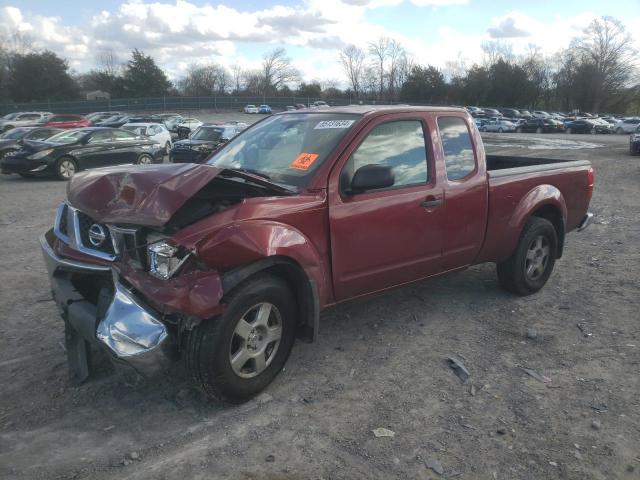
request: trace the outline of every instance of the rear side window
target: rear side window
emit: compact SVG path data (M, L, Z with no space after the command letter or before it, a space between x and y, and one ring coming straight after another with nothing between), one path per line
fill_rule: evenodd
M437 122L443 148L445 162L448 180L459 180L465 177L475 170L476 165L474 153L469 132L466 124L462 118L458 117L438 117Z
M395 177L394 186L400 186L424 183L428 181L427 156L424 134L421 121L416 120L401 120L381 124L373 129L353 153L345 166L343 173L349 176L343 180L350 183L356 171L361 167L368 164L375 164L391 166Z

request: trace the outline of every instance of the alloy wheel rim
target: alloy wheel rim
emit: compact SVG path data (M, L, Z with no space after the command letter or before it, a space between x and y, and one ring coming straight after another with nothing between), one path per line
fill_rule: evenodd
M244 313L236 325L230 342L229 359L232 369L236 375L242 378L252 378L258 376L271 364L277 353L281 342L282 334L282 317L278 308L270 303L264 302L253 306Z
M139 164L143 165L147 165L151 163L151 161L150 157L146 156L142 156L139 161Z
M535 281L539 279L544 273L548 264L550 248L547 238L542 235L538 235L530 244L527 250L525 261L525 273L528 279Z
M65 160L61 162L60 167L60 172L61 176L65 178L69 178L73 176L75 172L75 168L74 163L68 160Z

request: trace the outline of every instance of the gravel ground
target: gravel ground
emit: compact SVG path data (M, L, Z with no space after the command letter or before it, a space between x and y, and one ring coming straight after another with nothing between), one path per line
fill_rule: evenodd
M485 134L489 152L590 159L596 168L596 188L592 204L596 223L584 232L569 234L565 253L545 289L533 296L521 299L499 289L493 265L484 265L324 311L318 343L296 344L285 370L259 398L241 406L226 406L208 401L189 384L180 365L160 379L133 387L124 384L104 358L98 358L99 372L93 380L78 388L68 386L62 323L50 298L44 264L38 246L38 236L52 224L55 207L65 196L65 184L51 180L28 180L15 176L0 176L0 286L0 478L149 479L431 479L640 479L640 329L639 325L640 241L640 159L628 156L626 136ZM446 363L449 355L462 359L472 376L463 385ZM396 433L393 437L376 437L372 430L383 427ZM542 376L537 379L523 371L524 367Z

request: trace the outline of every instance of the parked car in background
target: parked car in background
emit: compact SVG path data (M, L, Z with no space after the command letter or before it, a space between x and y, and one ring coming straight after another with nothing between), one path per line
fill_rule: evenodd
M549 118L551 117L550 114L545 111L533 111L532 113L532 117L537 118Z
M479 107L473 106L466 106L465 109L475 118L480 117L484 117L485 115L484 111Z
M247 127L245 123L232 123L228 124L203 124L187 139L176 141L173 146L170 153L170 162L177 163L201 163L215 150L224 143L226 143Z
M118 114L102 120L95 125L101 127L114 128L118 128L125 124L129 122L130 116L129 114Z
M636 128L640 123L640 118L626 118L618 121L614 126L614 131L618 134L627 134L635 132Z
M297 103L296 105L295 103L295 109L298 110L307 108L307 106L306 105L301 103Z
M259 108L259 113L262 114L271 114L272 112L272 110L270 106L268 105L260 105Z
M519 111L522 118L526 120L527 120L533 117L533 116L530 111L524 109L520 109Z
M566 133L571 134L583 134L610 133L612 129L608 126L605 126L598 124L593 120L581 119L577 119L569 122L565 124Z
M638 133L631 134L629 139L630 143L629 147L630 149L630 154L636 156L636 155L640 155L640 132Z
M21 149L6 155L0 162L0 170L5 174L15 173L24 176L55 176L61 180L68 180L77 172L84 169L124 164L147 164L163 162L163 147L149 139L140 137L130 132L118 129L91 127L63 131L41 142L26 142Z
M170 133L162 123L137 123L128 123L122 126L121 128L140 136L146 137L165 147L165 154L169 155L173 143Z
M522 117L520 111L514 108L500 108L499 111L505 119L506 119L515 123L521 119Z
M178 125L178 128L187 128L191 131L195 131L195 129L204 124L203 123L203 122L195 118L183 118Z
M48 117L52 115L50 112L25 112L17 114L11 118L6 120L0 120L0 131L6 131L17 127L34 126L42 122Z
M483 111L486 117L490 118L493 117L502 117L503 115L497 109L491 108L483 108Z
M296 107L291 105L287 105L289 106L286 106L285 110L288 111L295 111L296 109Z
M64 130L47 127L17 127L0 134L0 158L11 151L19 150L23 146L25 141L43 141L52 136L63 131Z
M320 100L312 103L311 107L314 108L327 108L331 107L324 101Z
M505 119L499 118L492 118L485 122L480 128L481 131L488 132L496 132L500 133L507 132L514 132L516 129L516 124L512 122Z
M521 133L556 133L561 132L565 129L561 122L548 118L532 118L521 124L516 127L516 132Z
M321 311L336 304L481 263L496 263L499 285L516 295L531 295L544 287L565 250L571 247L565 235L588 226L593 215L588 211L594 184L593 169L588 161L487 155L469 114L462 109L418 107L340 107L324 110L281 113L254 125L210 156L206 165L157 165L144 169L123 167L77 175L68 186L68 200L59 206L54 226L40 238L55 306L65 318L68 365L76 383L86 380L91 373L86 341L104 350L116 365L126 364L147 376L162 372L181 355L196 385L212 398L237 404L253 398L283 370L296 336L311 341L318 337ZM95 225L95 231L120 233L107 242L84 242L83 233ZM63 232L73 227L80 233L75 238Z
M42 126L46 127L50 127L64 129L69 129L86 127L91 126L91 122L85 117L80 115L62 114L54 114L46 118Z
M251 114L255 114L259 113L259 109L255 105L249 104L244 107L244 113Z
M95 125L100 122L112 117L116 115L122 115L122 112L113 111L115 112L93 112L84 116Z

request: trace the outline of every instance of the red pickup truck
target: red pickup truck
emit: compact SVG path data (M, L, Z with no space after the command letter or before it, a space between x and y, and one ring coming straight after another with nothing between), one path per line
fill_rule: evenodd
M212 397L230 402L244 402L269 384L285 364L296 336L312 341L318 334L320 310L341 302L483 262L495 262L501 286L519 295L533 294L545 284L564 249L566 233L586 228L591 218L588 208L595 179L589 162L486 155L473 119L462 109L426 107L349 107L326 110L286 112L265 118L223 146L204 164L172 164L107 168L75 174L69 185L68 200L59 206L54 227L40 238L56 302L64 319L71 380L82 383L90 374L89 354L94 343L108 352L115 362L148 376L182 356L198 385Z

